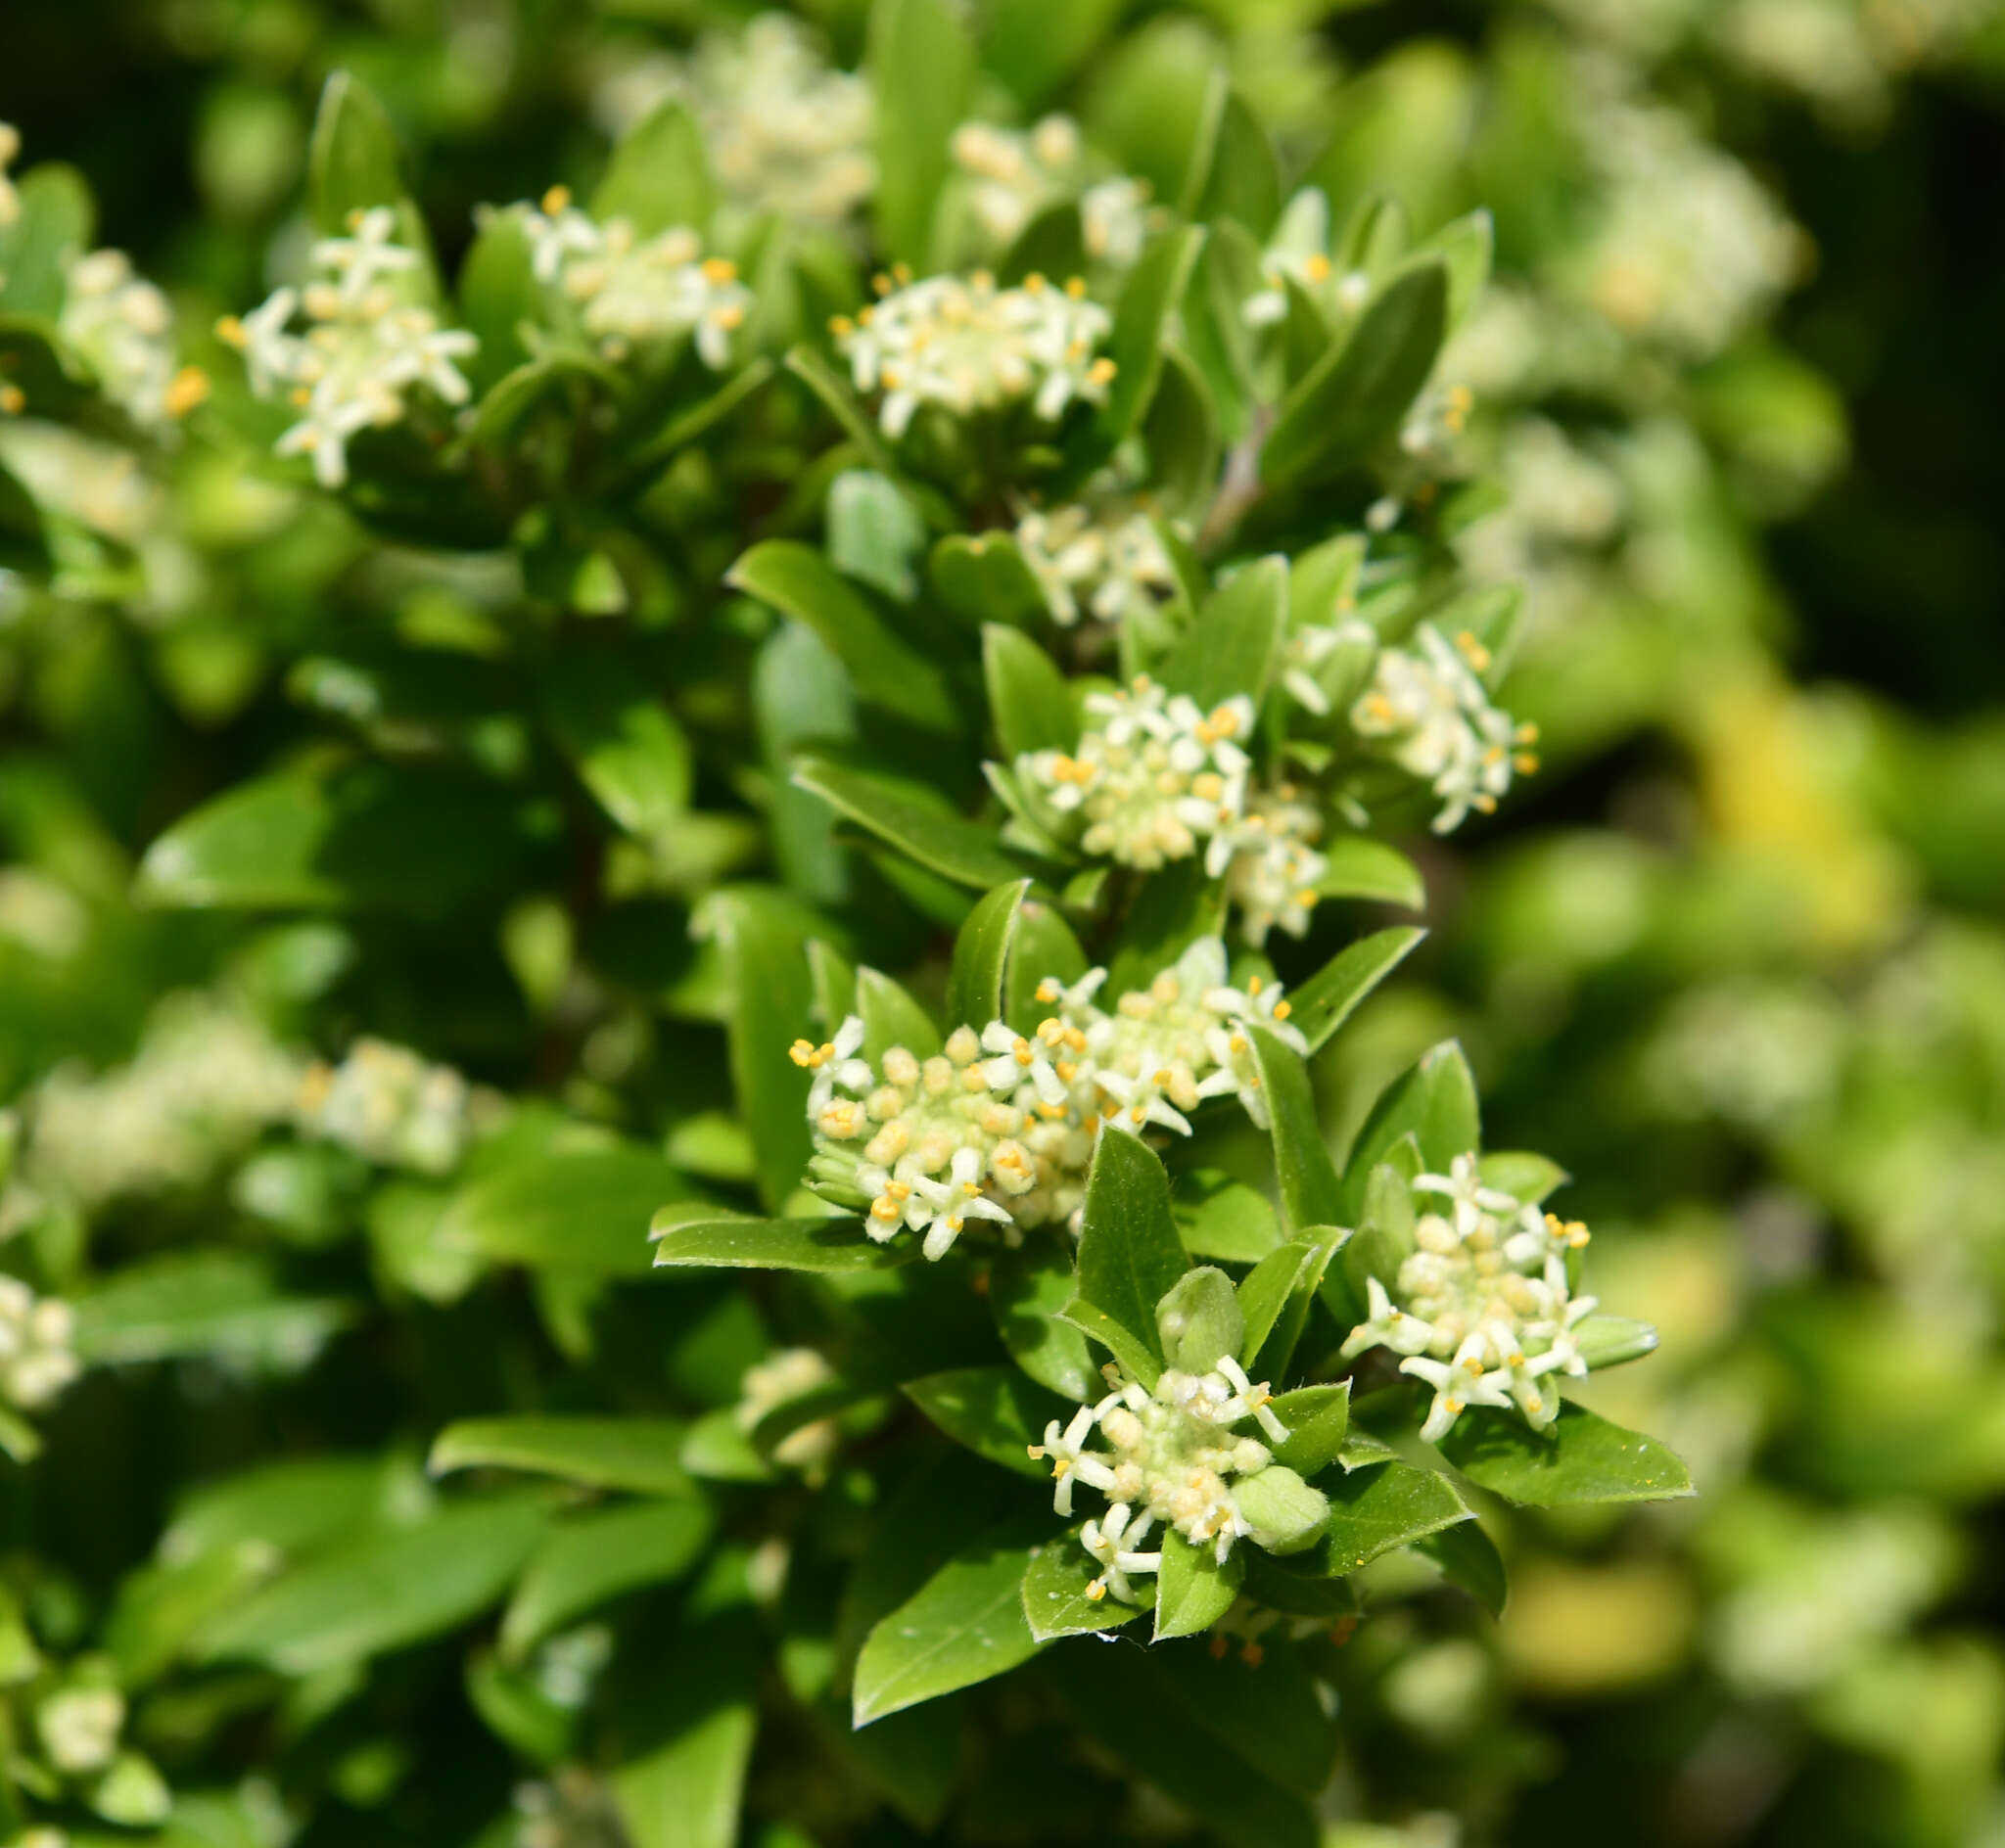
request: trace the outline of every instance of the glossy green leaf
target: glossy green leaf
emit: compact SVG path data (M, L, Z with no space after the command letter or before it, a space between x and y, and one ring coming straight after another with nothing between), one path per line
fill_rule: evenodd
M1078 1256L1079 1291L1084 1302L1118 1322L1155 1363L1144 1383L1152 1385L1163 1359L1156 1318L1156 1304L1184 1275L1190 1265L1172 1219L1168 1179L1157 1157L1139 1137L1110 1131L1100 1136L1089 1174Z
M1157 1641L1205 1631L1225 1616L1236 1598L1245 1577L1244 1549L1236 1546L1222 1564L1210 1545L1194 1546L1173 1527L1162 1530L1155 1606L1154 1637Z
M61 162L40 162L14 185L15 211L9 224L0 225L0 304L23 330L30 317L39 318L52 336L65 300L69 264L90 249L96 230L96 209L89 188L78 171ZM27 379L14 379L33 405L44 395L38 391L29 393Z
M1117 306L1106 351L1117 367L1106 400L1096 416L1094 431L1096 451L1109 454L1141 422L1155 392L1163 364L1163 342L1170 319L1183 296L1205 235L1199 226L1184 226L1165 233L1150 244L1129 275Z
M1015 942L1005 969L1003 1017L1021 1033L1030 1035L1050 1012L1053 1002L1047 983L1069 988L1087 974L1088 958L1063 914L1051 901L1027 895L1019 908Z
M1260 1261L1238 1284L1237 1297L1243 1319L1243 1333L1236 1357L1250 1367L1307 1272L1314 1269L1320 1248L1313 1242L1294 1241L1282 1246Z
M1446 324L1450 334L1462 327L1478 301L1489 280L1495 242L1494 224L1489 210L1480 208L1449 222L1420 246L1422 253L1439 255L1448 269Z
M605 1147L536 1154L509 1163L482 1177L454 1196L436 1234L442 1246L474 1251L494 1262L608 1274L644 1272L649 1264L648 1234L653 1216L665 1200L689 1201L696 1195L685 1179L664 1158L638 1147Z
M730 568L726 580L735 588L809 625L846 666L859 699L920 727L948 733L958 728L959 715L938 667L892 630L867 601L820 553L799 541L775 539L755 544Z
M1284 402L1260 458L1263 479L1276 485L1288 485L1331 474L1354 464L1393 434L1432 369L1446 330L1448 268L1439 258L1426 258L1400 272L1379 292L1346 341L1301 382Z
M857 1011L864 1026L863 1056L874 1064L880 1063L887 1049L901 1045L922 1060L940 1051L943 1041L939 1027L926 1010L897 982L873 968L859 969L856 985Z
M1029 1456L1028 1448L1041 1440L1048 1421L1068 1419L1076 1405L1041 1390L1014 1367L1007 1366L969 1366L936 1373L905 1382L902 1389L937 1427L978 1455L1035 1480L1045 1480L1050 1472L1047 1464Z
M912 1595L872 1627L858 1657L853 1691L854 1720L858 1728L917 1703L998 1676L1031 1657L1039 1647L1023 1612L1022 1582L1030 1560L1030 1548L996 1543L975 1546L943 1566Z
M1345 1381L1330 1385L1313 1385L1279 1395L1272 1402L1272 1409L1288 1431L1286 1440L1271 1447L1276 1459L1307 1478L1315 1477L1338 1458L1347 1438L1350 1383Z
M921 1252L918 1239L908 1236L881 1245L866 1238L861 1222L847 1218L812 1219L769 1219L714 1217L669 1225L656 1240L654 1263L663 1266L841 1272L894 1268L912 1262Z
M629 221L639 238L646 239L673 228L684 227L701 232L708 227L715 200L701 130L685 105L672 97L661 102L622 136L590 203L591 215L602 223L618 217Z
M659 1678L649 1732L661 1734L644 1752L612 1770L607 1779L631 1848L736 1848L747 1774L758 1728L757 1686L759 1655L756 1634L740 1613L729 1612L711 1622L685 1625L676 1644L675 1675Z
M523 1571L503 1617L499 1637L503 1656L518 1661L541 1640L608 1601L635 1590L679 1578L695 1564L710 1535L713 1521L708 1508L692 1501L592 1510L554 1524Z
M427 1467L436 1476L466 1468L503 1469L554 1478L594 1488L663 1496L688 1496L691 1484L677 1461L683 1428L678 1421L636 1416L600 1417L544 1413L465 1420L447 1426L434 1441Z
M969 1026L977 1033L1003 1014L1006 973L1014 951L1028 880L998 887L983 897L962 926L956 940L947 1002L950 1027Z
M1298 1235L1308 1227L1345 1224L1338 1174L1323 1134L1305 1062L1265 1028L1256 1026L1248 1030L1270 1119L1278 1180L1287 1221Z
M864 771L810 758L797 764L792 781L823 799L841 814L909 857L921 867L954 884L985 890L1020 879L1023 869L1004 854L990 831L964 820L947 808L915 800L904 787Z
M1304 1035L1312 1055L1329 1040L1367 996L1404 960L1425 936L1424 931L1407 926L1380 931L1348 947L1307 982L1289 992L1292 1004L1291 1023Z
M74 1300L74 1350L86 1364L132 1363L202 1356L240 1369L296 1372L310 1364L330 1339L356 1318L356 1305L342 1299L295 1294L282 1288L265 1262L247 1253L198 1249L124 1265L107 1283Z
M1204 605L1188 633L1162 667L1159 675L1170 691L1187 693L1207 710L1236 695L1247 695L1258 710L1275 670L1287 625L1288 572L1285 559L1278 556L1259 559L1239 569Z
M347 70L336 70L326 81L315 119L308 156L311 202L315 226L324 237L347 236L350 212L399 202L404 195L396 137L385 109L372 90Z
M1471 1513L1445 1476L1396 1459L1373 1468L1323 1478L1321 1485L1331 1502L1329 1521L1316 1554L1335 1575L1353 1572L1387 1551L1471 1518Z
M927 270L936 202L951 168L949 140L963 115L974 69L974 51L958 11L947 0L876 0L871 8L867 66L876 102L878 179L875 208L879 246L891 256Z
M825 514L828 560L836 571L901 603L909 603L916 596L919 580L914 565L928 542L924 523L909 497L885 474L867 470L848 470L830 485Z
M291 1570L235 1607L204 1640L203 1652L211 1659L249 1658L295 1677L351 1664L457 1628L495 1602L538 1544L548 1520L541 1501L512 1500L452 1507L415 1525L375 1532Z
M1032 1550L1020 1587L1024 1616L1034 1639L1041 1643L1075 1635L1108 1633L1133 1620L1153 1601L1154 1582L1143 1575L1131 1580L1142 1603L1125 1604L1106 1594L1095 1599L1087 1590L1098 1577L1098 1565L1079 1543L1076 1530Z
M1655 1352L1659 1344L1659 1333L1653 1324L1632 1318L1604 1315L1592 1315L1576 1325L1574 1332L1581 1353L1591 1369L1602 1369L1626 1363Z
M1548 1432L1534 1432L1520 1416L1480 1407L1464 1412L1441 1443L1442 1453L1471 1481L1513 1502L1537 1506L1665 1500L1695 1493L1685 1464L1666 1447L1569 1402Z
M1502 1617L1508 1594L1508 1580L1504 1561L1494 1543L1477 1520L1470 1520L1442 1529L1415 1543L1416 1550L1437 1563L1447 1578L1469 1593L1494 1617Z
M1178 1176L1172 1207L1185 1249L1194 1258L1258 1265L1283 1246L1283 1237L1274 1208L1260 1191L1214 1169Z
M1565 1171L1548 1157L1532 1152L1509 1151L1490 1151L1482 1154L1477 1167L1484 1184L1511 1194L1522 1202L1538 1205L1571 1178Z
M1360 1131L1345 1166L1343 1218L1355 1224L1371 1171L1403 1136L1414 1135L1426 1171L1446 1175L1456 1155L1474 1152L1481 1146L1478 1103L1473 1079L1459 1043L1449 1040L1428 1050L1380 1095Z

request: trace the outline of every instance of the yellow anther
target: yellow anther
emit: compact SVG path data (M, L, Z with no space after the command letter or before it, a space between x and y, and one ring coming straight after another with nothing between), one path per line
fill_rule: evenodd
M1035 992L1035 998L1047 1005L1059 1000L1062 992L1056 983L1049 979L1039 984Z
M26 403L25 394L19 386L11 383L0 384L0 412L9 415L19 415L24 410Z
M1537 755L1526 752L1521 752L1515 755L1513 760L1514 767L1519 775L1534 775L1539 770L1541 762Z
M1167 1087L1173 1081L1174 1075L1167 1067L1159 1070L1153 1075L1152 1083L1160 1087Z
M1140 1106L1133 1106L1128 1113L1132 1123L1139 1126L1146 1122L1147 1114L1145 1107Z
M701 269L705 278L714 284L726 284L737 279L738 271L736 263L729 259L713 255L702 262Z
M892 274L901 287L909 286L913 281L913 271L903 261L892 264Z
M1032 271L1024 279L1021 286L1026 293L1033 295L1041 294L1049 287L1048 280L1042 272Z
M816 1049L812 1043L804 1039L797 1039L789 1048L789 1056L796 1065L803 1068L809 1068L816 1062L815 1056Z
M185 417L207 400L211 389L210 377L200 366L189 365L180 369L169 384L163 397L164 407L170 416L177 419Z
M1118 369L1115 360L1104 356L1096 360L1088 370L1088 379L1091 384L1097 386L1103 386L1111 382L1116 375Z
M243 347L248 338L242 320L234 314L224 314L214 324L215 337L224 344L237 348Z
M1311 254L1305 261L1303 270L1311 283L1320 283L1328 279L1331 272L1331 264L1328 256L1319 253Z
M1312 909L1320 901L1322 895L1315 890L1306 888L1294 894L1294 903L1305 909ZM1283 1003L1275 1010L1277 1018L1283 1017L1282 1010L1287 1004Z
M1105 1597L1107 1589L1103 1579L1096 1579L1086 1589L1085 1594L1089 1601L1098 1602Z
M1243 1035L1235 1033L1229 1040L1229 1048L1234 1054L1243 1053L1247 1048L1247 1041Z
M305 386L295 387L290 395L293 404L303 408L311 402L311 393Z
M541 211L547 216L554 217L568 208L571 204L573 195L568 187L562 184L552 184L543 194L539 203Z
M1069 278L1065 285L1065 293L1074 300L1083 299L1087 293L1087 283L1083 277L1075 275Z
M1256 975L1250 978L1247 985L1247 990L1249 996L1258 996L1262 992L1264 985L1262 978Z
M1290 1002L1283 1000L1276 1003L1272 1011L1272 1017L1278 1021L1285 1021L1292 1012L1292 1006Z
M886 1196L880 1196L874 1201L870 1210L872 1217L883 1223L888 1224L900 1217L900 1208L893 1200Z
M893 290L893 283L888 275L880 272L872 277L871 286L875 294L881 298L889 295Z

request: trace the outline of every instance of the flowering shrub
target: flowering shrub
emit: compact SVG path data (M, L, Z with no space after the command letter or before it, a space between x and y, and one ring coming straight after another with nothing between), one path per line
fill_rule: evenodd
M1720 1337L1640 1219L1682 1195L1632 1158L1636 1135L1724 1136L1858 1224L1855 1261L1939 1351L1947 1404L1989 1390L1984 1244L1932 1228L1987 1222L1983 1105L1951 1084L1901 1111L1932 1058L1982 1068L1991 1038L1941 998L1995 983L1987 943L1945 928L1896 947L1909 850L1834 791L1837 749L1765 665L1756 522L1802 506L1843 448L1828 390L1761 330L1808 268L1808 240L1669 77L1783 83L1857 133L1907 68L1963 55L1982 9L1822 8L1813 62L1788 6L1511 7L1484 57L1411 43L1339 82L1318 9L1053 9L1030 0L875 0L738 20L699 7L672 50L629 23L465 19L434 49L391 20L336 54L183 8L161 30L243 60L195 129L210 244L103 249L78 177L0 126L0 1837L27 1848L363 1841L552 1847L1102 1838L1420 1847L1486 1837L1546 1766L1502 1676L1544 1694L1667 1675L1705 1575L1704 1702L1765 1702L1814 1737L1904 1764L1888 1689L1934 1702L1933 1752L1982 1794L1990 1656L1907 1636L1958 1579L1954 1523L1888 1496L1979 1494L1987 1464L1788 1326ZM1621 739L1655 728L1688 748L1721 836L1788 888L1791 929L1761 936L1732 868L1643 869L1607 831L1500 854ZM1598 971L1603 1063L1545 1058ZM1671 993L1641 924L1709 910ZM1795 1474L1754 1480L1756 1432L1786 1434ZM271 102L327 64L310 128ZM1928 1816L1953 1841L1979 1794ZM1804 1409L1762 1398L1796 1366Z

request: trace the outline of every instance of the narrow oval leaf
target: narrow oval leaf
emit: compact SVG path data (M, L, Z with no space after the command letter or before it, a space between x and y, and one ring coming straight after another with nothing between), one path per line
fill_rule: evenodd
M947 808L917 802L901 787L867 772L811 758L800 762L792 774L794 784L818 796L846 817L951 884L984 890L1022 878L1022 868L1005 854L989 831L964 820Z
M591 1511L555 1525L525 1568L503 1617L499 1639L503 1656L518 1661L538 1641L613 1598L641 1588L678 1578L694 1565L710 1536L713 1520L707 1507L691 1501Z
M1012 1366L970 1366L936 1373L906 1382L901 1390L945 1433L986 1458L1033 1479L1045 1480L1049 1466L1027 1454L1052 1418L1063 1420L1074 1410L1075 1405L1040 1389Z
M922 1060L939 1052L944 1041L939 1028L924 1008L900 984L879 971L866 967L859 970L856 983L857 1010L864 1026L863 1056L874 1064L893 1046L902 1046Z
M1118 1322L1160 1367L1162 1356L1155 1306L1190 1267L1171 1214L1168 1178L1158 1158L1138 1137L1107 1129L1101 1132L1089 1175L1078 1257L1079 1289L1083 1301Z
M1107 349L1116 366L1115 377L1094 425L1095 453L1109 454L1140 423L1156 389L1163 363L1162 341L1171 315L1185 292L1192 266L1203 244L1204 232L1200 226L1187 225L1165 234L1150 245L1130 274L1117 308Z
M1496 1546L1476 1519L1442 1529L1416 1542L1416 1550L1436 1562L1449 1580L1465 1589L1495 1617L1502 1617L1508 1592L1506 1565Z
M1363 835L1344 835L1327 844L1328 869L1316 889L1326 897L1365 900L1421 911L1426 907L1424 877L1409 857L1391 846Z
M927 565L932 587L943 604L969 624L996 624L1021 628L1045 620L1049 613L1046 593L1007 531L990 531L971 535L952 534L935 545Z
M1028 1376L1074 1405L1094 1399L1102 1390L1086 1334L1061 1317L1075 1299L1077 1286L1071 1258L1051 1239L1036 1239L998 1254L990 1270L987 1299L994 1322L1007 1352Z
M1686 1466L1665 1445L1620 1426L1569 1402L1550 1431L1534 1433L1521 1417L1484 1408L1463 1413L1441 1444L1442 1453L1471 1481L1511 1501L1534 1506L1666 1500L1695 1493Z
M1012 763L1025 754L1048 750L1069 751L1078 741L1079 721L1065 678L1048 652L1018 628L989 622L982 631L985 681L998 743L1005 762Z
M601 1417L538 1414L459 1421L446 1427L435 1441L426 1466L434 1476L473 1467L499 1468L551 1477L595 1488L663 1496L689 1496L692 1486L677 1460L684 1429L678 1420L638 1417Z
M1387 1551L1473 1517L1446 1476L1394 1459L1375 1467L1325 1479L1323 1486L1330 1502L1329 1518L1317 1553L1334 1575L1351 1573Z
M1236 1547L1221 1565L1210 1546L1194 1546L1173 1527L1162 1532L1155 1608L1154 1639L1159 1641L1207 1630L1228 1612L1245 1580L1246 1564L1243 1548Z
M951 1030L966 1024L978 1033L1003 1015L1006 977L1019 931L1023 902L1031 882L1020 879L987 893L976 905L956 936L948 992L948 1025Z
M1179 1176L1172 1209L1186 1249L1194 1258L1257 1265L1282 1248L1284 1242L1276 1211L1262 1192L1217 1170L1201 1170Z
M1265 1028L1254 1026L1249 1032L1266 1100L1281 1193L1289 1224L1298 1231L1314 1225L1336 1225L1344 1220L1338 1172L1323 1135L1305 1061Z
M672 1224L657 1236L654 1261L659 1266L723 1268L836 1272L891 1269L912 1262L920 1253L919 1241L909 1237L879 1245L865 1236L861 1222L850 1218L773 1219L714 1217Z
M1204 604L1188 633L1161 668L1160 678L1171 691L1187 693L1206 710L1236 695L1249 696L1257 712L1273 674L1287 626L1288 571L1285 559L1275 555L1244 566Z
M867 1636L857 1662L853 1693L854 1724L859 1728L920 1702L995 1677L1028 1659L1039 1647L1024 1613L1022 1586L1032 1549L1005 1544L975 1548L941 1567L913 1595L876 1623Z
M591 201L591 214L602 222L617 217L627 219L642 240L677 226L703 232L709 225L715 200L701 130L685 105L674 98L664 100L621 138Z
M1346 1162L1342 1219L1356 1223L1370 1174L1404 1136L1413 1135L1427 1171L1446 1174L1457 1154L1472 1153L1480 1148L1480 1125L1474 1081L1459 1043L1449 1040L1428 1050L1380 1095L1360 1131Z
M618 1147L538 1154L507 1163L455 1194L439 1224L436 1240L446 1248L474 1251L494 1262L598 1273L638 1273L649 1268L648 1237L652 1218L665 1200L687 1202L695 1192L666 1159L640 1148Z
M974 50L958 11L946 0L880 0L871 8L867 65L876 105L878 180L875 208L880 247L892 257L927 270L936 203L951 167L949 145L954 129L961 119L974 69Z

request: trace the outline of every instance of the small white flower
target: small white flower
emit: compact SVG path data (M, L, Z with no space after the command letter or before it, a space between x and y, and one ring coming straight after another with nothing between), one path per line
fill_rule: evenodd
M1434 1387L1436 1393L1420 1434L1424 1442L1437 1442L1448 1431L1463 1410L1473 1405L1509 1409L1513 1403L1506 1375L1486 1371L1476 1363L1440 1362L1422 1356L1409 1356L1401 1362L1401 1369Z
M1126 1503L1116 1503L1099 1519L1087 1521L1081 1533L1082 1544L1103 1570L1088 1590L1088 1597L1098 1598L1110 1594L1120 1602L1132 1602L1136 1594L1127 1574L1147 1574L1160 1570L1160 1555L1135 1549L1152 1526L1152 1516L1146 1513L1131 1522L1132 1510Z

